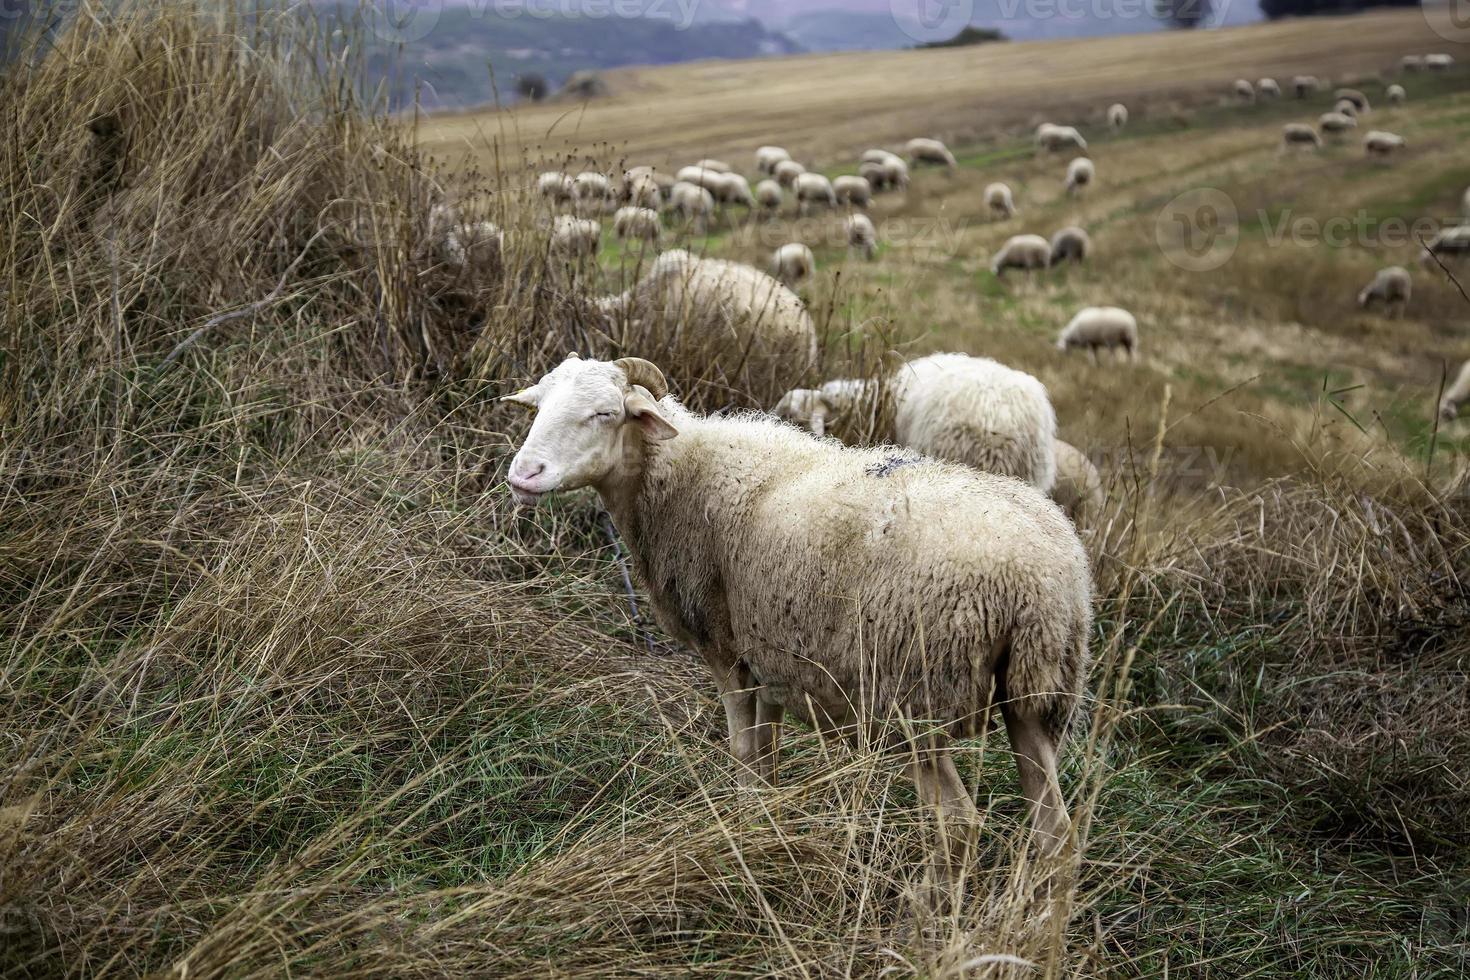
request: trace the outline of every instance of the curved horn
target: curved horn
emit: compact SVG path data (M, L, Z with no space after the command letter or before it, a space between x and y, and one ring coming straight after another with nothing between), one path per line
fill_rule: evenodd
M615 360L614 364L625 372L630 385L640 385L647 389L657 401L668 394L667 383L661 370L654 364L644 359L635 357L626 357Z

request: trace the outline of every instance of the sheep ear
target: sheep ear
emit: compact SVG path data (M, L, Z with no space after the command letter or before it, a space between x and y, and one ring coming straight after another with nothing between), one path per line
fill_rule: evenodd
M516 404L532 410L538 407L542 394L539 383L509 395L502 396L498 401Z
M645 437L653 441L664 441L674 438L678 433L676 428L662 415L658 406L647 389L635 384L625 398L624 406L628 419L639 426Z

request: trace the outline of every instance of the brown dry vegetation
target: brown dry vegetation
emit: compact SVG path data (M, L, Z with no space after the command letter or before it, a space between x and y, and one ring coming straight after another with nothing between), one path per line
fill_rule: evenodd
M1454 159L1466 138L1460 75L1416 92L1400 126L1413 150L1391 168L1368 168L1352 153L1281 162L1273 142L1287 107L1246 115L1200 111L1181 132L1158 120L1096 148L1101 184L1079 205L1061 199L1056 163L1021 156L1013 134L965 151L960 178L927 174L882 216L951 221L939 246L890 240L877 265L840 267L841 248L818 251L825 271L807 292L827 342L823 374L871 371L874 350L974 349L1036 371L1053 390L1068 438L1109 454L1110 510L1088 536L1099 582L1094 702L1063 773L1085 846L1073 888L1043 881L1021 847L1022 810L1001 735L967 745L964 765L988 816L962 908L938 917L917 900L931 827L905 784L902 761L839 750L793 732L777 790L737 791L721 743L721 714L701 670L642 620L596 500L575 494L529 517L512 513L499 479L523 421L490 398L575 349L622 354L588 313L587 293L620 284L624 254L571 271L549 257L539 215L520 190L531 163L451 172L424 158L411 132L352 99L352 56L301 57L328 41L272 21L204 26L183 10L107 20L84 16L40 65L8 74L0 137L3 310L0 429L0 971L7 974L436 975L1462 976L1470 944L1465 562L1470 531L1463 495L1437 490L1457 463L1448 439L1431 471L1425 445L1435 357L1460 357L1456 293L1427 275L1404 324L1356 313L1350 296L1383 257L1373 249L1271 249L1247 236L1233 262L1209 275L1178 272L1158 257L1151 224L1162 200L1204 179L1253 208L1437 210L1456 206ZM1144 363L1115 371L1057 359L1046 344L1071 306L1121 295L1146 323ZM981 269L992 245L1019 228L1049 230L1077 216L1095 230L1096 263L1037 283L996 286ZM495 259L456 271L429 235L430 205L447 197L502 223L511 245ZM1341 70L1370 70L1426 44L1402 16L1340 49ZM702 405L739 400L739 383L685 348L663 366ZM979 222L978 189L995 175L1020 184L1023 216L1004 226ZM764 248L726 227L701 245L760 262ZM1286 55L1328 27L1253 28ZM1235 454L1228 467L1189 473L1193 447ZM1320 393L1347 380L1367 383L1353 403ZM1160 59L1161 80L1199 61Z

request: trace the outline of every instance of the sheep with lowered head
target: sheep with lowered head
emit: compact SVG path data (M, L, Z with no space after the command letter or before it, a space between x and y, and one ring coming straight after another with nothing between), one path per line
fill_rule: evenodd
M560 215L554 221L551 243L553 250L565 256L584 257L594 255L599 248L602 226L595 220L578 218L570 215Z
M1003 278L1005 272L1010 269L1019 269L1024 271L1045 270L1050 266L1051 248L1048 240L1036 234L1024 234L1010 237L992 258L991 271L998 278Z
M832 183L826 176L818 173L802 173L795 180L794 191L802 214L807 214L812 206L836 207L838 203L836 192Z
M1368 309L1375 301L1383 304L1391 316L1401 317L1411 297L1412 289L1412 280L1408 271L1401 266L1391 266L1378 271L1373 280L1357 294L1357 304L1364 309Z
M862 155L860 165L860 173L870 181L875 191L887 189L900 190L907 188L910 181L910 172L907 162L901 157L889 151L875 148L865 151Z
M1406 91L1402 85L1396 84L1390 84L1385 91L1385 97L1389 104L1396 107L1400 106L1406 101Z
M1017 212L1012 192L1008 185L1000 182L995 182L988 185L984 192L984 197L987 207L992 218L1005 219L1013 217Z
M958 165L953 154L941 140L927 138L916 138L908 141L905 147L907 156L915 164L931 164L944 166L951 170L957 169Z
M1109 126L1116 131L1122 130L1127 124L1129 120L1129 110L1123 103L1115 103L1108 108L1107 115Z
M791 160L785 160L777 163L773 168L772 174L782 187L788 189L793 189L799 177L807 172L805 167L797 161Z
M1342 99L1336 102L1332 111L1356 119L1359 114L1358 106L1350 100Z
M1254 86L1246 79L1241 78L1234 81L1232 88L1233 93L1237 100L1244 103L1254 103L1256 99L1256 92Z
M697 257L680 248L661 253L638 283L625 293L600 300L597 306L614 320L613 334L630 343L643 336L653 343L701 348L701 358L719 369L730 384L738 383L761 404L769 404L804 374L817 357L816 329L800 298L775 279L754 267L734 262Z
M1054 442L1056 465L1056 479L1051 491L1051 497L1076 524L1082 524L1099 516L1106 503L1102 478L1097 468L1085 454L1071 444L1059 439Z
M1274 78L1265 77L1258 80L1255 87L1259 96L1263 98L1274 99L1279 99L1281 95L1281 90L1279 84Z
M1371 111L1371 106L1365 94L1357 89L1344 87L1336 90L1333 95L1334 101L1340 102L1345 101L1351 102L1358 114L1365 114Z
M1131 360L1136 359L1138 351L1138 329L1135 317L1127 311L1116 307L1088 307L1079 311L1068 324L1059 337L1056 345L1059 350L1086 349L1093 363L1097 363L1097 351L1104 349L1119 349Z
M1470 361L1466 361L1461 367L1453 382L1445 390L1442 396L1439 407L1440 418L1447 422L1457 418L1460 406L1470 399Z
M1447 71L1454 65L1455 59L1452 55L1445 53L1432 53L1424 55L1422 61L1425 68L1432 71Z
M1406 73L1413 73L1422 70L1424 66L1422 57L1416 55L1404 55L1399 62L1399 70Z
M789 287L800 283L811 277L815 272L816 265L814 255L809 247L801 243L788 243L777 248L773 254L771 265L772 274Z
M1357 127L1357 120L1353 117L1340 112L1334 112L1323 113L1319 118L1318 123L1322 132L1334 136L1341 136L1351 129Z
M650 243L657 243L663 233L659 213L653 209L631 206L626 206L619 209L614 215L613 224L615 235L620 240L634 239Z
M1282 129L1282 151L1296 148L1316 149L1321 147L1322 141L1316 130L1309 125L1298 123L1288 123Z
M1083 151L1087 150L1087 143L1076 128L1048 123L1041 123L1035 132L1035 142L1041 149L1051 152L1058 152L1069 149Z
M722 205L738 205L753 209L758 206L748 181L741 175L732 173L714 175L713 185L708 187L717 202Z
M829 381L818 389L799 389L786 393L772 413L819 435L833 435L847 442L857 437L902 446L938 459L969 465L984 471L1021 480L1046 493L1055 482L1055 414L1043 385L1036 378L989 359L960 354L935 354L901 365L886 379L846 379Z
M942 882L970 848L980 815L948 751L950 739L980 733L997 707L1007 728L1039 844L1046 853L1064 848L1071 830L1058 780L1058 756L1083 692L1091 627L1091 578L1087 557L1071 523L1041 492L1023 483L890 448L855 451L764 416L699 417L669 397L659 368L634 358L607 363L570 357L529 388L506 397L537 412L506 478L517 503L529 507L553 492L594 487L620 533L661 626L703 656L724 704L737 775L744 784L774 780L784 711L831 735L912 753L911 771L921 799L938 811L941 836L934 867Z
M1304 99L1320 90L1321 86L1320 80L1315 75L1298 75L1293 78L1293 89L1297 99Z
M774 146L762 146L757 149L755 156L756 165L758 172L768 175L772 175L777 164L792 159L790 154L785 148Z
M1402 136L1384 131L1373 130L1366 134L1363 141L1366 155L1372 157L1385 158L1404 148L1407 144Z
M877 248L877 231L872 221L867 215L860 213L853 213L846 219L845 228L850 250L861 253L865 259L870 261L875 257Z
M1093 183L1095 176L1095 167L1092 161L1085 157L1079 157L1072 160L1068 166L1066 176L1066 192L1070 195L1076 195L1080 193Z
M845 175L836 177L832 182L834 193L839 204L845 204L855 207L870 208L872 201L873 188L865 178L860 176Z
M783 190L777 181L768 178L759 182L755 189L755 196L759 205L765 212L773 214L781 209L784 199Z
M681 181L674 185L670 193L670 206L684 221L689 222L700 228L706 227L709 219L713 215L715 208L714 198L709 190L696 184Z
M1077 226L1067 226L1057 231L1052 237L1050 243L1050 265L1054 267L1069 261L1079 265L1085 261L1091 249L1090 237L1085 229Z
M602 214L613 199L612 182L606 174L588 171L580 173L573 179L574 195L578 212L585 216L591 216Z
M537 182L537 191L544 198L556 204L568 203L573 200L575 192L573 177L563 172L555 172L545 172L539 175Z

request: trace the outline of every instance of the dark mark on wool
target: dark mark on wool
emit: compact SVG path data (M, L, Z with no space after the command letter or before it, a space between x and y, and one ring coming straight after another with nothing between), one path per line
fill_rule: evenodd
M880 478L888 476L900 468L920 462L920 457L894 454L868 466L865 471L867 475Z

